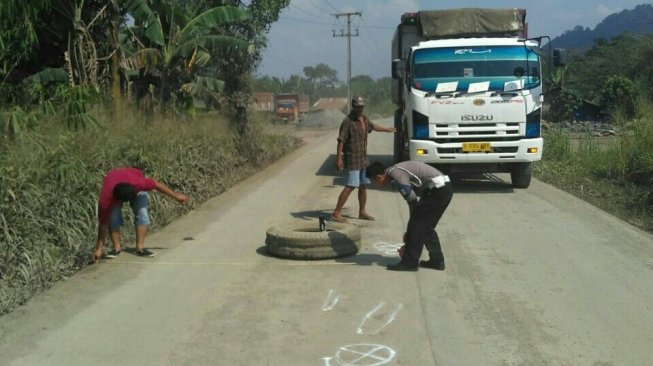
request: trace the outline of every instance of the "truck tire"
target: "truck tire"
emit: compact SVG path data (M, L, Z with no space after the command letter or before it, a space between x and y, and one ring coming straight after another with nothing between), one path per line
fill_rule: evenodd
M393 153L394 163L398 163L406 160L404 148L403 118L402 117L403 113L401 109L396 109L394 117L394 126L396 130L394 137L394 144Z
M394 135L394 162L395 164L406 160L404 151L403 132L399 129L398 128Z
M282 225L269 228L266 233L266 245L268 252L276 256L295 259L325 259L334 258L356 254L359 250L361 245L361 235L360 228L353 225L328 222L326 231L320 231L317 223L312 223L289 225Z
M532 175L532 162L527 162L525 163L515 163L512 168L510 173L511 175L512 186L515 188L528 188L530 184Z

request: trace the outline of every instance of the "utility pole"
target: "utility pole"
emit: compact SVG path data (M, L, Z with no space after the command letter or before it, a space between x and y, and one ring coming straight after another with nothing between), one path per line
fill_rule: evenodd
M352 12L350 13L345 13L331 14L338 19L341 17L347 17L347 33L344 33L344 30L340 29L340 35L336 35L335 28L333 31L333 37L347 37L348 43L348 73L347 77L348 89L348 106L351 101L352 97L351 86L351 36L358 36L358 29L356 29L356 33L352 35L351 28L351 17L356 16L362 16L362 12Z

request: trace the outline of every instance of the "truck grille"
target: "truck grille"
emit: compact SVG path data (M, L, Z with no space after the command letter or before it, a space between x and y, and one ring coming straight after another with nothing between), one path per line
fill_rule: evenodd
M474 123L435 124L435 138L456 139L458 138L463 139L471 137L475 138L479 137L496 138L519 137L519 122L509 123L500 123L492 122L482 123L476 122Z
M493 147L491 152L494 153L515 153L518 151L518 147ZM439 154L461 154L463 153L462 148L437 148L438 155Z

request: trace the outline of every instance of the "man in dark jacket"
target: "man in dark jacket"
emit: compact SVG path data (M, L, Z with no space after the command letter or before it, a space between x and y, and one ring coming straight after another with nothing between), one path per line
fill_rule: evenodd
M405 245L399 250L401 259L397 264L387 266L388 270L405 271L417 271L419 266L439 270L445 270L445 262L439 238L435 228L444 212L452 199L453 191L449 177L445 175L435 168L419 161L406 161L387 168L383 164L376 162L367 167L367 175L372 182L379 185L385 185L389 183L400 192L408 204L410 215L406 231L403 238ZM421 254L425 244L430 256L428 261L420 261Z

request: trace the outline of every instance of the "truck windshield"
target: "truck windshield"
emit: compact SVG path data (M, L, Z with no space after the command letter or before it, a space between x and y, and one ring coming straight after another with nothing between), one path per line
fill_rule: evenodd
M294 107L294 103L292 102L279 102L277 107L279 108L286 109L293 109Z
M539 66L539 56L532 48L521 46L474 46L472 47L436 48L416 50L413 56L413 87L423 91L434 92L440 83L458 82L457 91L466 93L470 83L490 82L489 91L503 91L506 83L516 81L523 84L524 89L536 88L541 82Z

